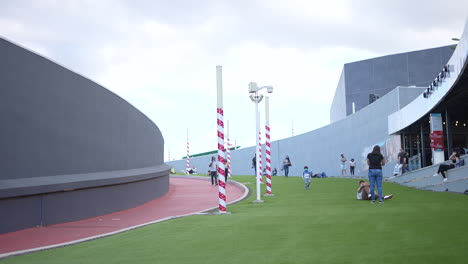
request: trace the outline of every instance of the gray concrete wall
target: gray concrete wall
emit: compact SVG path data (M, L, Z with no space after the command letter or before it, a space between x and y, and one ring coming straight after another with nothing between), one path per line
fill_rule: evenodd
M55 192L43 192L33 195L9 197L0 199L0 234L38 226L45 226L64 222L75 221L132 208L162 196L167 193L169 186L169 175L163 175L159 177L151 177L147 179L139 181L134 181L118 184L109 184L97 187L63 190Z
M425 91L427 87L396 87L398 88L399 98L399 107L400 109L408 104Z
M279 174L283 175L280 171L282 160L288 154L293 165L290 169L290 175L301 175L305 164L315 172L325 172L329 175L334 176L341 175L339 164L340 154L344 153L349 161L353 157L356 161L356 175L367 175L366 157L376 143L383 147L388 163L384 168L384 176L391 176L393 168L396 163L396 157L401 144L399 136L388 136L387 115L399 109L399 102L400 90L404 90L404 96L415 96L419 94L417 89L406 92L406 88L399 88L392 91L372 104L345 118L322 128L303 134L272 142L271 146L272 160L272 168L278 168ZM239 149L231 153L233 175L254 175L254 171L251 167L251 160L256 152L254 146L247 148ZM190 158L191 166L197 167L199 172L206 173L210 159L209 155L202 157ZM167 162L178 171L183 171L185 167L185 160ZM274 126L271 133L274 137Z
M163 163L164 140L158 127L142 113L123 99L96 83L22 47L0 38L0 234L38 225L46 225L92 217L133 207L164 195L169 189L169 167Z
M123 99L101 86L49 60L0 38L0 125L0 166L1 170L0 179L14 179L57 175L87 173L148 167L163 163L163 138L157 126L143 114Z
M338 83L335 93L330 110L330 123L332 123L344 118L347 116L346 107L346 96L345 91L346 93L345 80L345 72L343 69Z

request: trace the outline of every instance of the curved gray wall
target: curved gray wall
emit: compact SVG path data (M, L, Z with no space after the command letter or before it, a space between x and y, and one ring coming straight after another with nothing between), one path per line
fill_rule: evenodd
M55 175L86 173L147 167L163 163L163 139L160 131L147 117L125 101L101 86L44 58L0 38L0 125L0 149L1 179L24 178Z
M324 171L330 176L341 176L339 156L343 152L349 161L353 157L356 161L356 175L364 176L367 172L366 156L374 145L378 144L385 147L384 153L389 163L384 169L384 176L390 176L396 161L396 156L400 147L400 136L388 136L387 116L396 111L423 92L425 88L412 88L398 87L374 103L347 117L329 125L310 132L280 140L271 142L272 168L277 168L280 175L285 175L280 171L282 160L288 154L293 165L290 169L290 175L302 175L303 166L307 165L315 173ZM255 152L255 146L236 150L231 152L232 170L234 175L253 175L254 171L251 167L251 160ZM191 167L196 167L200 173L207 173L210 156L190 158ZM185 170L185 160L166 162L178 171ZM272 127L272 136L274 137L274 127Z
M158 127L143 114L127 102L98 84L47 59L14 44L0 37L0 234L38 225L47 225L87 218L134 207L164 195L169 189L169 166L163 163L164 140Z

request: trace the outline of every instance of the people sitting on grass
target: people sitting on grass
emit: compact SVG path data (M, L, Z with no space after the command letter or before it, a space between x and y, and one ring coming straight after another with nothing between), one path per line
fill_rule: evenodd
M322 173L316 173L312 175L312 178L326 178L327 176L325 172L320 172Z
M363 180L360 180L359 182L359 186L357 190L357 199L360 200L371 200L370 184L367 182ZM387 200L393 198L393 195L391 194L389 195L385 195L383 198L383 200ZM376 193L375 192L375 197L378 198L378 194Z
M277 168L274 168L272 174L272 176L277 176Z
M446 180L447 182L447 176L446 178L445 172L450 169L454 168L459 161L459 158L460 156L457 151L454 151L450 157L449 158L450 162L451 160L450 164L440 164L437 172L432 176L438 176L439 172L442 175L444 183Z

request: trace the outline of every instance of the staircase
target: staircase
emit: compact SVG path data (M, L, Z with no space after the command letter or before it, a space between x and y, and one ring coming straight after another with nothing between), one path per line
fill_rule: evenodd
M447 171L446 174L448 180L445 183L441 175L433 176L438 170L439 164L423 168L393 177L386 178L387 181L394 182L403 185L419 189L435 191L447 191L460 193L464 193L468 188L468 155L465 155L460 158L465 160L465 166L457 167ZM447 161L443 163L448 163Z

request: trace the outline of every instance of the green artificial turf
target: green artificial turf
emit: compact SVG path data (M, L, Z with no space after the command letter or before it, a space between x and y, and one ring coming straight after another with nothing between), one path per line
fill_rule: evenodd
M187 263L219 264L238 263L244 264L255 263L400 263L468 263L468 196L451 193L439 193L412 189L390 183L384 182L384 194L394 194L393 199L381 204L371 204L367 201L359 201L354 198L358 180L329 178L323 179L313 179L310 190L305 190L300 177L273 177L273 197L263 197L264 203L254 204L255 189L253 176L235 176L234 180L251 183L247 184L254 192L249 198L237 204L228 206L229 215L209 215L193 216L162 222L113 236L66 247L5 259L2 263Z

